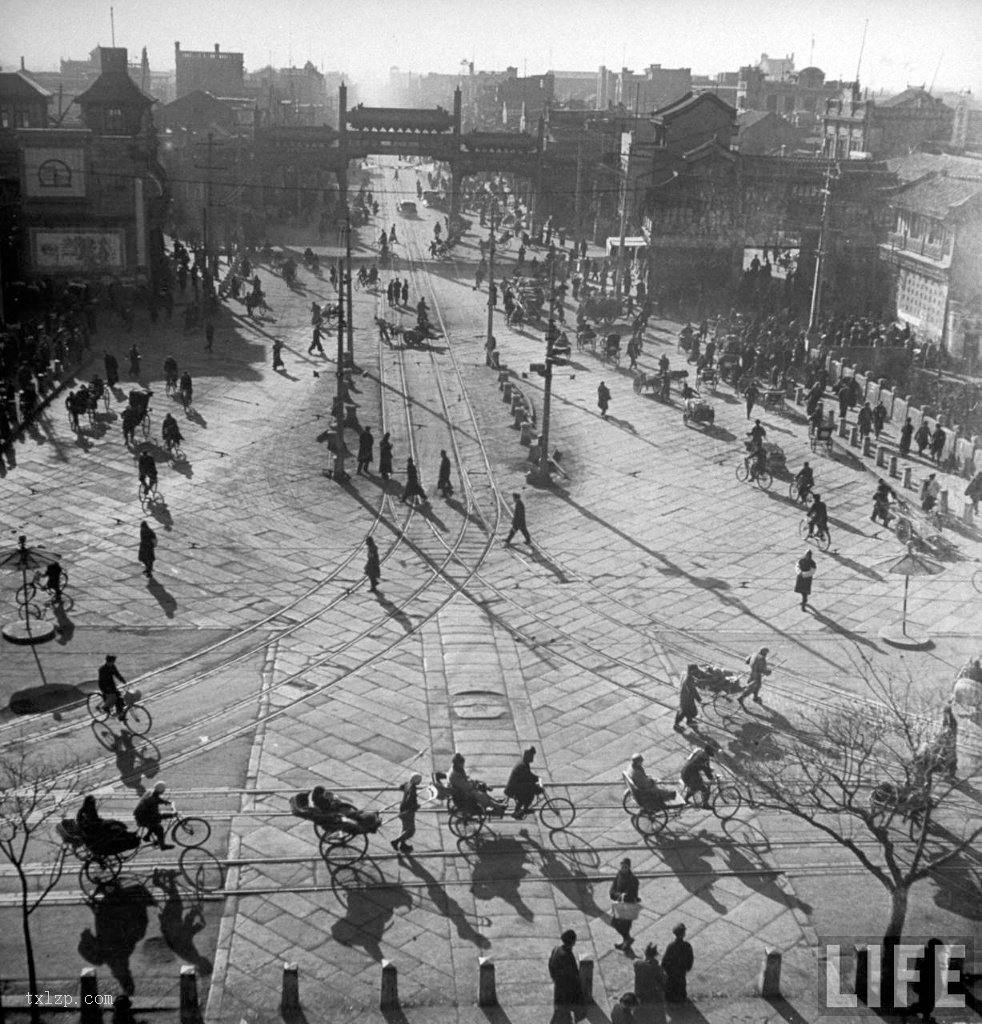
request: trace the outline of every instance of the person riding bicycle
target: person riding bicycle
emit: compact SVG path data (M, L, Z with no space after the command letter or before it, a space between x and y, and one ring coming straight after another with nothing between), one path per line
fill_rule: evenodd
M505 810L504 804L491 796L485 783L469 777L465 769L465 756L458 752L453 755L451 770L448 777L448 785L452 796L459 807L465 810L470 805L475 804L503 817Z
M643 766L644 759L641 754L635 753L631 759L631 766L627 775L639 805L643 808L658 809L668 802L675 799L676 791L662 788L652 779L647 774Z
M687 381L683 384L682 393L682 398L687 401L699 397L699 392L690 386Z
M533 745L525 750L522 759L513 767L503 793L515 801L514 817L519 820L526 814L536 797L542 794L543 790L539 784L539 778L531 769L531 764L535 756L536 749Z
M137 825L148 833L154 840L157 847L162 850L173 848L173 844L169 844L165 842L163 823L164 818L171 818L173 814L162 814L161 805L172 806L171 802L164 798L163 794L167 790L164 782L157 782L153 789L142 796L134 808L133 815Z
M804 502L812 491L814 487L814 473L807 460L794 478L797 489L798 500Z
M757 445L762 444L767 435L767 431L762 425L758 418L748 433L748 436L752 444Z
M186 406L190 405L192 401L193 391L193 385L191 377L186 370L182 375L180 381L180 394L182 402Z
M749 477L753 480L758 478L767 470L767 453L761 442L757 441L755 442L748 442L748 452L745 458L745 464Z
M870 518L875 524L878 519L882 520L884 526L888 527L890 522L893 517L890 511L890 502L900 500L893 488L881 478L878 482L877 488L873 496L873 509Z
M828 511L826 505L817 492L813 496L813 503L807 514L807 520L809 525L808 534L809 540L816 535L820 538L828 535Z
M49 591L55 603L61 603L62 597L63 569L58 561L53 561L46 566L43 574L44 578L44 582L43 586Z
M178 425L172 414L168 412L165 416L161 428L163 441L169 452L184 441Z
M125 685L126 681L122 676L116 666L116 655L107 655L104 664L98 669L98 686L103 697L104 707L119 718L125 709L125 704L116 684L116 679Z
M703 747L694 749L688 756L680 772L680 778L683 785L683 799L687 802L696 795L702 795L702 808L708 808L711 791L709 784L715 777L710 759L718 753L720 747L713 741L708 741Z
M165 360L163 365L166 387L168 391L174 390L177 386L179 376L178 365L176 361L172 356L168 356Z
M105 384L100 376L97 374L91 378L89 386L89 398L90 406L93 412L96 410L97 403L102 399L105 392Z
M153 456L148 449L143 449L138 459L138 473L141 486L144 493L148 493L156 487L158 477L156 463Z

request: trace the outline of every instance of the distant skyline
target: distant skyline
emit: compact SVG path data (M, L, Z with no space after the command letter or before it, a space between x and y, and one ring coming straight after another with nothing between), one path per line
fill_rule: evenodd
M417 72L458 73L465 62L473 61L477 70L501 71L511 64L522 74L628 67L639 73L649 64L691 68L693 74L713 74L758 62L763 52L777 59L793 53L797 69L816 64L831 79L854 79L866 20L868 25L860 70L861 86L895 93L909 85L935 86L935 91L970 89L982 98L982 9L979 0L933 0L930 4L910 5L903 0L647 0L445 0L423 3L407 0L318 4L316 0L239 0L234 4L203 0L172 0L154 5L145 0L1 0L0 64L4 71L18 70L22 56L28 70L57 70L61 58L84 59L96 45L112 46L110 8L114 9L116 46L125 46L135 60L146 45L153 70L174 70L174 41L189 50L210 50L218 42L222 50L244 52L246 70L311 62L323 70L344 72L368 90L386 82L390 66Z

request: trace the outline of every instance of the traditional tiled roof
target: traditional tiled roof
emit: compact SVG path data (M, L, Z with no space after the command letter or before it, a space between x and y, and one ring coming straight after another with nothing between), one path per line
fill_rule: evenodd
M131 105L138 104L149 106L157 101L142 92L126 72L108 71L102 73L88 89L76 97L76 103L83 105L91 103Z
M731 106L712 93L701 93L697 95L689 92L679 99L655 111L651 120L657 123L662 123L675 117L691 109L700 103L713 102L730 112L734 112Z
M3 98L16 100L25 99L29 100L50 99L53 94L36 83L25 73L18 71L7 73L0 73L0 94Z
M906 182L917 180L932 172L940 172L961 178L982 178L982 159L944 154L936 154L916 152L908 155L890 158L885 161L888 169L896 174L899 180Z
M945 219L951 211L976 198L982 196L982 180L967 180L938 175L913 184L894 196L891 205L895 207L939 219Z

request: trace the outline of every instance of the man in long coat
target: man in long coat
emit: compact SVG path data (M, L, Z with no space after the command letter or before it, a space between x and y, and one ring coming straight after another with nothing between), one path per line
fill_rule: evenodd
M665 997L667 1002L676 1004L685 1002L687 998L686 976L694 963L694 956L691 944L685 940L686 929L684 924L678 924L673 930L675 938L666 948L662 961L662 967L666 975Z
M565 1022L575 1018L575 1012L582 1004L583 998L579 972L579 966L573 950L577 937L574 930L566 930L561 935L561 945L554 948L549 958L548 969L554 985L554 1003L557 1012L553 1017L554 1024L561 1021Z

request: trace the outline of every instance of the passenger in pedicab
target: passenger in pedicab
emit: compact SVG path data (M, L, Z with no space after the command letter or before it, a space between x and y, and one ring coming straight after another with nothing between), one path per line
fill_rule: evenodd
M376 812L361 811L354 805L339 798L336 794L319 784L311 790L308 797L309 806L315 814L326 819L335 819L341 824L360 831L365 831L377 827L378 817Z
M630 768L627 774L639 805L643 808L659 808L676 798L677 791L660 787L647 773L643 766L644 758L640 753L632 754Z
M95 796L91 794L85 796L75 818L75 823L78 828L80 837L87 847L94 850L128 845L129 840L139 840L121 821L102 818L98 810Z
M134 389L129 392L128 401L129 406L138 417L138 422L142 421L146 415L150 399L152 392L139 389Z
M465 769L465 756L458 752L453 755L451 770L448 777L448 784L451 794L458 806L466 810L467 806L475 804L499 816L503 816L505 812L505 805L491 796L487 784L480 780L470 778Z

